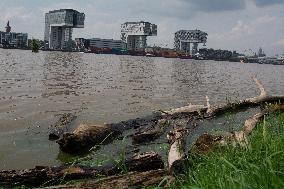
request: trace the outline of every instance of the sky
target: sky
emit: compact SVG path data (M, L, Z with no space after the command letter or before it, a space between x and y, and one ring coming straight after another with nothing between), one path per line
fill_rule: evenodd
M69 8L75 9L80 12L84 12L86 16L85 24L85 28L81 29L74 29L73 38L77 37L90 38L108 38L120 39L120 27L122 23L129 21L147 21L158 25L158 36L148 37L148 44L166 47L173 47L174 39L174 33L181 29L199 29L208 33L208 37L207 48L236 50L240 53L248 53L252 51L257 52L261 46L268 55L284 54L284 0L59 0L0 0L0 30L4 30L8 19L14 32L24 32L29 34L29 38L34 38L43 39L44 31L44 14L51 10Z

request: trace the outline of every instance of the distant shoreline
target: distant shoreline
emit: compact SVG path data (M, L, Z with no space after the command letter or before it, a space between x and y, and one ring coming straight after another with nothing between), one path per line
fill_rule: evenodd
M239 57L233 57L229 59L208 58L203 59L194 57L189 58L173 57L156 56L152 56L150 57L155 57L172 58L186 60L184 59L193 60L205 60L222 61L235 62L239 62L243 61L243 63L251 63L260 64L279 65L284 65L284 60L280 60L269 58L252 58L248 57L243 58ZM106 53L102 53L84 52L80 52L78 53L94 54L103 54L120 55L139 56L143 56L147 57L146 55L142 55L124 54ZM46 50L41 49L40 51L45 51L60 52L77 53L79 52L77 51L70 51L58 50L54 50L50 49ZM27 48L6 48L0 47L0 49L11 50L22 50L31 51L31 49Z

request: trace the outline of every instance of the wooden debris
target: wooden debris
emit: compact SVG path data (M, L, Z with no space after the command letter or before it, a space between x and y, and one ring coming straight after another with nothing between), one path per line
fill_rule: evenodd
M111 129L108 125L91 125L81 124L71 133L64 133L62 138L56 142L60 145L60 149L64 152L71 154L81 153L82 152L87 151L96 145L99 145L104 144L108 142L114 138L116 136L120 134L120 133L116 131Z
M92 180L80 183L76 185L68 185L49 187L43 188L46 189L95 189L93 188L100 189L114 189L112 188L119 189L138 188L142 188L155 185L159 185L159 187L169 187L169 184L175 179L172 177L167 175L168 172L165 170L151 170L153 171L141 172L132 172L128 173L125 175L108 177L100 180Z
M69 128L68 128L73 121L78 117L70 113L66 113L68 114L63 114L60 118L56 123L55 125L51 126L51 131L49 133L49 140L57 140L62 136L64 132L68 132Z
M0 171L0 185L11 186L17 185L38 186L48 182L51 184L58 184L62 180L67 181L71 180L84 179L91 179L95 178L99 175L111 176L120 173L122 170L120 165L115 164L99 167L72 166L49 167L45 166L38 166L33 169L19 170L4 171ZM134 172L141 172L160 169L164 169L164 164L161 156L156 153L152 152L145 152L147 153L139 154L135 155L124 162L122 162L124 167L129 171Z
M185 144L186 130L183 128L179 128L174 131L175 132L168 133L167 137L169 141L171 144L170 149L168 155L168 165L170 173L175 175L176 174L183 173L185 170L185 160L186 156L185 149Z
M132 137L134 143L136 144L141 143L150 142L154 140L159 138L160 136L164 134L165 130L168 125L168 123L167 119L160 119L162 120L158 120L158 123L154 125L154 128L150 127L151 128L142 128L142 131L139 131L135 133Z

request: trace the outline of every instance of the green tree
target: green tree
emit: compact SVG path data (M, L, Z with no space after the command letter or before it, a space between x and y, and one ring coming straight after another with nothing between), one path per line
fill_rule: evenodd
M31 46L32 52L37 53L39 50L39 45L37 40L36 39L32 39L31 44Z

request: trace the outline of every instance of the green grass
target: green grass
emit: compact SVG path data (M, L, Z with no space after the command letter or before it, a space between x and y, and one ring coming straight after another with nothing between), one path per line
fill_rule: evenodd
M284 188L284 113L276 113L265 118L264 121L257 126L252 135L249 136L250 145L247 149L228 147L218 148L206 155L194 155L189 158L189 165L190 163L188 174L174 183L170 188L222 188L226 189L253 188L257 189L260 188L264 189L267 188Z

